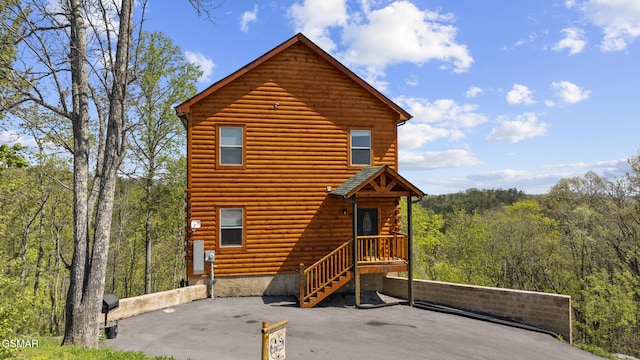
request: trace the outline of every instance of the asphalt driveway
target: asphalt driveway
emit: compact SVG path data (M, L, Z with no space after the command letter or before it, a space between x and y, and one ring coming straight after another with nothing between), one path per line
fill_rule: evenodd
M364 310L334 302L322 307L303 309L296 307L295 299L286 297L247 297L243 298L222 298L201 300L118 321L118 338L104 341L106 345L116 349L141 351L149 355L169 355L179 359L259 359L261 352L261 329L263 320L273 324L286 319L289 323L286 328L286 359L293 359L489 359L602 359L545 334L463 317L398 305Z

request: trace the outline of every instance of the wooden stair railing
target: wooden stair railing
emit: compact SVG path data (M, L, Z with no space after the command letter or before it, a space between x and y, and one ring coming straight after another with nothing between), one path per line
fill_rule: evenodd
M331 294L347 283L353 278L353 263L352 242L351 240L344 243L327 255L309 267L305 268L304 264L300 264L299 270L300 276L300 286L299 303L301 308L311 308Z

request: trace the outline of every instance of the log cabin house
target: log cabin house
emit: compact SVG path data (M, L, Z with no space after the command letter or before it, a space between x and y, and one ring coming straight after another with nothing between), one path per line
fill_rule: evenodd
M215 271L215 295L221 296L264 295L298 295L301 307L311 307L342 286L351 282L359 303L360 275L407 271L410 265L410 228L403 233L400 224L400 199L424 196L423 192L398 174L398 151L397 128L412 116L356 75L303 35L298 34L175 108L187 130L187 155L188 163L186 196L187 228L186 251L189 283L208 282ZM203 254L215 250L215 270L202 262Z

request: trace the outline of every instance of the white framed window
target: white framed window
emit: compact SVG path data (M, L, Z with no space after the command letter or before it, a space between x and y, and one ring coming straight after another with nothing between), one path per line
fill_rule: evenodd
M225 207L219 209L219 241L220 247L244 247L244 208Z
M350 132L350 164L353 166L370 166L372 161L371 148L371 130L359 130L351 129Z
M240 126L220 126L218 129L219 156L218 157L218 165L223 166L244 166L244 127Z

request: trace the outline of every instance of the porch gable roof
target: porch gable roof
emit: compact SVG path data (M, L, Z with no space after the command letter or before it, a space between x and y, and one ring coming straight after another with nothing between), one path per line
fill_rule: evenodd
M401 196L405 195L410 196L425 196L424 192L412 184L387 165L365 167L334 190L329 193L332 195L339 196L346 199L356 195L368 185L372 186L373 190L359 193L367 197L386 197ZM379 184L375 181L378 179L382 179Z

